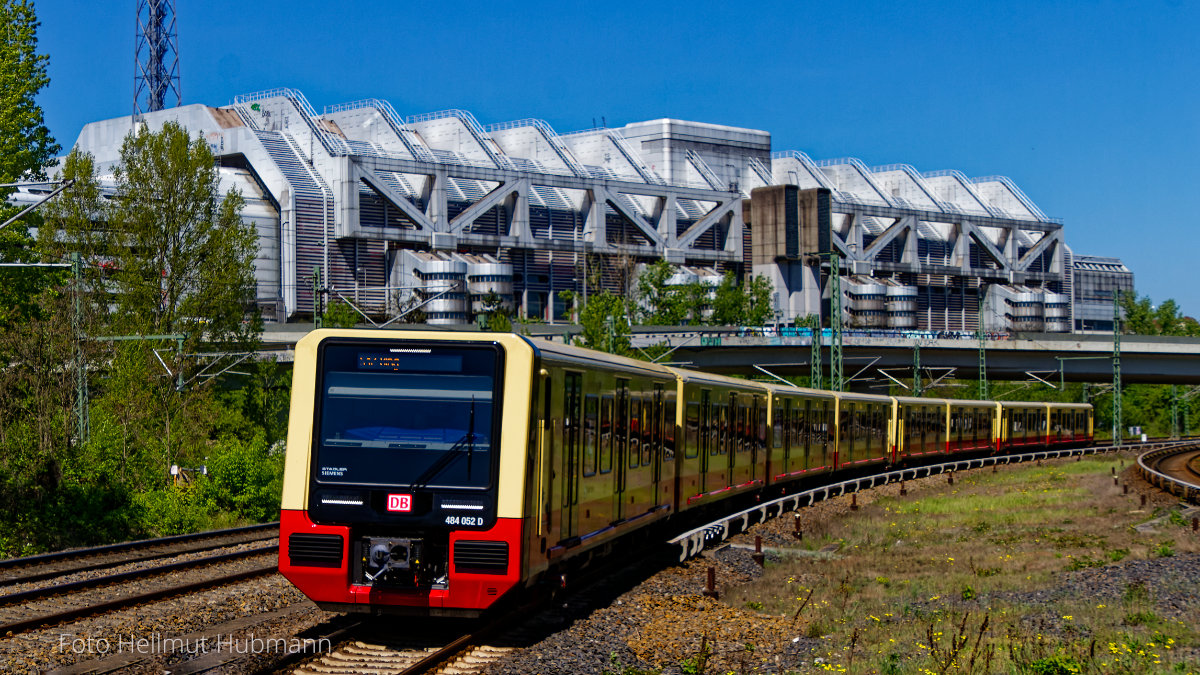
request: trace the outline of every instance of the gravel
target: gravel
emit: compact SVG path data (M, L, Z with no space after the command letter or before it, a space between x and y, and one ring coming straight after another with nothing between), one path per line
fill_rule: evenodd
M806 637L790 616L769 616L745 607L735 607L701 595L708 566L716 567L719 592L750 581L762 572L751 558L755 535L760 536L769 561L772 547L794 547L794 515L785 514L729 539L729 545L658 573L604 605L578 608L574 615L561 617L561 630L525 643L487 670L490 675L603 673L632 673L639 669L673 675L693 666L703 643L709 655L704 672L777 673L821 667L810 654L813 647L828 648L820 639ZM1185 554L1165 558L1134 560L1064 574L1054 587L1001 597L997 595L965 603L973 609L992 602L1018 602L1036 607L1069 597L1109 604L1120 603L1132 587L1146 587L1151 608L1165 618L1192 621L1200 609L1200 554ZM798 512L806 536L815 536L830 519L850 512L850 496L821 502ZM1171 506L1179 502L1141 480L1131 468L1121 475L1133 494L1147 494L1149 506ZM941 491L947 483L944 475L905 482L913 496ZM858 503L863 507L882 496L898 496L899 484L889 484L858 494ZM1062 617L1031 613L1032 629L1054 635Z

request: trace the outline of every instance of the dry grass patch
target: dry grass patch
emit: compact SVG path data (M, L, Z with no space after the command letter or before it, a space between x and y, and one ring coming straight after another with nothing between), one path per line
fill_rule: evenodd
M1164 514L1138 508L1137 497L1121 494L1111 478L1116 459L1095 458L985 471L958 474L954 486L934 480L903 498L894 490L862 494L861 509L805 526L805 540L794 543L800 552L834 551L831 560L790 554L785 548L759 581L732 590L724 601L790 621L797 638L813 640L811 668L867 673L951 672L1016 673L1200 672L1200 643L1194 622L1177 615L1174 595L1164 610L1160 590L1130 581L1144 567L1163 572L1147 562L1170 557L1174 564L1189 562L1200 549L1200 540L1174 519L1164 518L1157 531L1140 534L1132 526ZM1185 598L1200 595L1200 575L1187 575L1170 583Z

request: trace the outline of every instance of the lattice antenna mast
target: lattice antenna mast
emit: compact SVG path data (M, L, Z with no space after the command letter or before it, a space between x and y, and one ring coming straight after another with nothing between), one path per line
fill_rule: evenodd
M135 40L135 82L133 106L133 113L135 120L145 113L181 105L178 44L176 26L175 0L138 0L137 11L137 28Z

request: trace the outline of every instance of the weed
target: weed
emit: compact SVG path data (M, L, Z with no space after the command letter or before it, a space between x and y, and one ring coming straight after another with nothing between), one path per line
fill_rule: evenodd
M976 596L975 590L969 585L963 585L961 592L961 596L964 601L974 599Z
M681 672L685 675L698 675L704 672L707 661L712 652L707 640L707 634L702 637L700 650L694 655L685 659L679 664Z
M1123 559L1129 555L1130 550L1126 548L1119 548L1107 552L1106 555L1112 562L1117 562Z
M1072 557L1066 568L1069 571L1075 571L1088 568L1097 567L1102 567L1105 563L1103 560L1091 558L1090 556L1080 556L1076 557Z
M1032 662L1023 670L1034 675L1073 675L1083 672L1083 664L1075 658L1064 654L1060 652L1050 656L1042 658Z
M654 669L643 669L632 666L624 666L616 652L610 652L610 665L612 670L606 669L602 671L603 675L660 675L661 671Z
M1157 557L1172 557L1175 553L1174 546L1174 542L1170 540L1164 540L1150 550Z
M760 601L750 601L746 603L747 608L757 611L761 611L765 605Z
M1144 581L1138 581L1127 584L1123 596L1123 602L1127 605L1133 605L1147 603L1150 599L1150 593Z
M1121 622L1125 625L1132 626L1146 625L1158 622L1161 619L1154 613L1148 610L1144 610L1126 614Z
M895 652L890 652L883 660L879 668L880 675L901 675L904 671L901 666L903 657L899 654Z
M1190 524L1180 511L1176 510L1172 510L1169 515L1169 520L1172 524L1183 527Z

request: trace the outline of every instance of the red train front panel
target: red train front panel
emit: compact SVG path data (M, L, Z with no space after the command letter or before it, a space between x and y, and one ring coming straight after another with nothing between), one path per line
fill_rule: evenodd
M310 395L293 394L293 421L307 409L308 432L291 428L280 536L280 572L322 607L346 612L384 608L414 615L475 616L520 583L523 526L520 505L502 503L501 420L506 402L504 369L510 353L501 343L437 339L367 339L362 332L320 331L297 347L296 388L312 383ZM308 453L294 446L307 441Z

